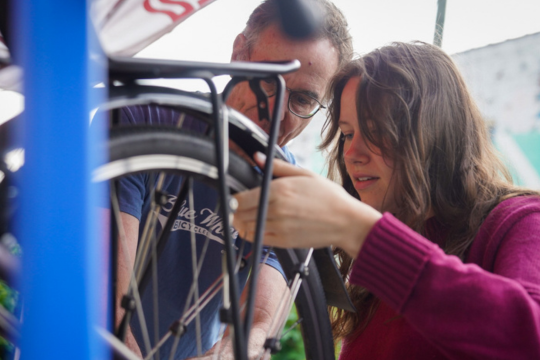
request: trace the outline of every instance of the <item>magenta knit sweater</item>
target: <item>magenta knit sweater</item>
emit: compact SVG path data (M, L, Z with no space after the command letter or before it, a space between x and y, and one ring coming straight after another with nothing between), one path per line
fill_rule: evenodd
M365 330L356 338L344 342L339 360L358 359L514 359L540 359L540 199L533 197L517 197L502 202L489 215L476 236L465 263L454 256L446 255L436 243L440 241L436 235L441 233L440 224L427 231L432 242L413 231L388 213L374 226L356 260L350 278L351 282L365 287L382 301Z

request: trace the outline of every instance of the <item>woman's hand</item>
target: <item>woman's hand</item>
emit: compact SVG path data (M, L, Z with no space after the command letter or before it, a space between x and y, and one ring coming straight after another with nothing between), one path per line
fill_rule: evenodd
M352 197L339 185L321 176L278 160L274 160L274 168L273 175L279 178L272 181L270 189L267 220L265 228L264 244L284 248L297 248L335 246L342 248L355 259L367 235L373 226L382 216L378 211ZM254 237L258 205L260 194L260 187L234 195L239 204L234 219L234 226L244 238L252 241ZM264 155L259 154L254 158L260 166L264 167Z

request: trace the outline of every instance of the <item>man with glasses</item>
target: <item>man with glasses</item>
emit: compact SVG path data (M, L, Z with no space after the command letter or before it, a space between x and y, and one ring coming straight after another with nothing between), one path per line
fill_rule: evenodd
M244 61L269 62L298 59L302 65L298 71L284 76L287 89L285 96L288 97L288 106L284 106L282 111L278 145L283 147L291 140L300 134L309 123L313 115L321 108L327 84L331 77L352 55L352 46L345 19L336 7L328 1L319 1L327 12L326 24L314 38L306 41L296 41L286 37L281 31L278 24L272 20L271 4L275 1L267 1L254 11L248 20L246 28L235 40L233 47L232 61ZM244 114L268 133L271 124L266 120L260 121L257 112L257 100L247 83L241 83L235 87L226 103ZM269 97L271 111L273 107L275 88L275 83L262 81L262 86Z
M255 61L262 62L298 59L302 65L298 71L285 75L287 106L283 106L280 116L281 123L277 143L294 164L294 159L285 146L291 140L299 135L322 106L327 84L334 73L352 57L352 46L345 17L329 0L313 0L326 10L324 25L320 32L312 39L300 41L291 40L281 32L276 15L276 0L266 0L251 15L244 31L236 37L233 48L232 61ZM172 232L166 248L158 264L159 288L159 329L160 337L166 332L172 320L180 317L185 304L183 298L189 291L189 284L186 280L191 279L190 230L180 229ZM277 260L270 253L270 257L261 268L258 282L252 330L250 334L250 354L255 355L264 343L274 312L286 285ZM120 182L119 196L122 222L125 229L131 259L134 259L138 239L148 212L150 195L144 177L134 176ZM200 329L204 334L203 344L198 344L193 335L195 321L188 327L188 331L180 340L173 359L181 359L197 355L198 349L209 354L215 350L211 348L218 338L220 301L215 301L204 309L200 319ZM173 110L149 106L136 106L121 110L121 123L173 124L180 115ZM246 81L233 88L226 104L242 113L268 133L270 128L270 122L266 120L261 121L258 116L257 100ZM194 189L195 221L196 227L208 232L212 230L205 221L215 207L216 193L200 184ZM200 282L213 281L215 274L221 272L220 254L223 248L219 242L211 240L207 252L214 252L218 262L206 261L199 278ZM130 324L135 337L129 332L125 343L138 354L144 347L144 334L136 314ZM129 281L128 272L121 269L131 269L133 265L123 263L124 255L119 247L118 268L118 289L126 289ZM153 311L151 292L147 291L141 295L152 344ZM277 85L271 81L263 81L261 85L269 98L269 112L273 112ZM167 194L178 194L180 180L176 179L167 179L166 190ZM168 341L160 352L160 358L168 358L173 341ZM228 341L221 359L232 359L232 348ZM199 125L186 118L183 126L198 131ZM187 212L180 210L177 221L190 221L182 218ZM198 242L204 242L206 237L200 233L195 234ZM124 311L119 306L116 318L118 322ZM241 282L245 283L249 270L244 274L240 274ZM171 195L168 200L171 205L176 198ZM211 221L215 228L217 216ZM163 211L170 210L170 206L166 206ZM153 288L149 283L147 289ZM211 234L220 237L218 233Z

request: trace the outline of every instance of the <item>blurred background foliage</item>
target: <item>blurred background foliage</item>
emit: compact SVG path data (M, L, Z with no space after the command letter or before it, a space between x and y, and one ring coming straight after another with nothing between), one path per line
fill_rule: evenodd
M278 353L272 356L270 360L305 360L304 345L301 332L301 327L297 324L298 318L296 307L293 307L288 317L284 330L285 331L290 330L282 337L281 342L282 350ZM338 358L341 347L341 340L336 344L335 353L336 360Z
M272 360L305 360L304 346L302 338L301 329L298 323L291 330L291 327L298 321L298 317L296 307L293 307L289 315L285 326L284 331L290 330L281 338L281 342L282 350L276 354L271 357Z
M0 280L0 305L13 314L17 313L19 309L17 307L19 300L19 293L6 284L3 280ZM2 238L0 246L5 246L14 255L20 257L22 253L21 247L17 242L14 237L9 234L5 234ZM0 360L11 359L15 348L13 344L2 337L0 337Z

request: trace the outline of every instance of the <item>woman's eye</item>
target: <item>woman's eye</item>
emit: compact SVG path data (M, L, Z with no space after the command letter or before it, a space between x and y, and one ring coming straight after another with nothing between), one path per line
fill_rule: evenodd
M354 135L353 133L342 133L341 137L343 141L348 141L352 140L352 139Z

